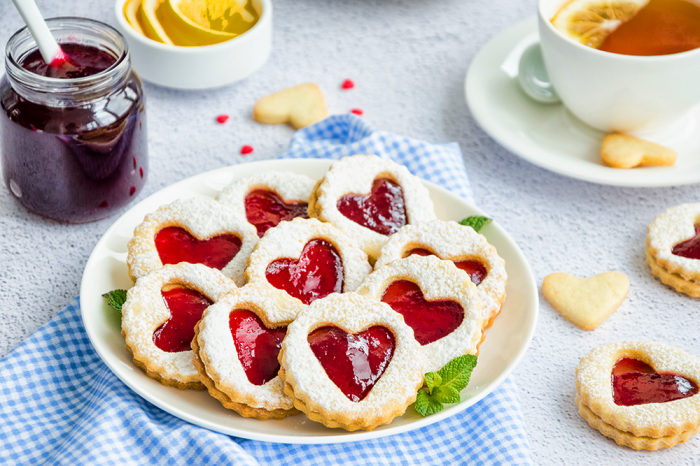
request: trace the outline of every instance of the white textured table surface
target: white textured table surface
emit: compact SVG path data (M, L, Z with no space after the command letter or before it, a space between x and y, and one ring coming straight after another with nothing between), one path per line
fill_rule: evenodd
M355 107L363 109L367 120L380 129L435 142L459 141L477 202L507 229L526 254L539 283L550 272L561 271L587 277L611 269L625 272L632 282L629 297L618 311L593 333L577 329L543 301L537 331L528 353L515 372L533 454L536 464L692 464L700 461L700 437L666 451L638 452L620 447L590 428L579 416L574 405L574 370L580 358L595 346L614 341L643 338L672 344L700 356L698 303L663 286L650 273L643 257L647 223L669 206L698 200L699 186L659 189L626 189L596 185L564 178L526 163L496 144L478 127L465 104L463 82L469 63L481 47L498 32L535 12L536 0L275 0L274 49L268 64L247 80L219 90L200 92L177 92L146 84L151 175L139 199L188 176L232 164L275 157L286 149L293 130L285 126L261 126L250 119L254 100L277 89L303 82L316 82L324 91L331 113L343 113ZM64 307L78 293L83 267L96 242L116 217L85 225L64 225L39 218L22 208L2 186L0 193L0 356L4 355ZM36 0L45 16L86 16L114 24L111 0ZM13 32L23 25L10 0L0 0L0 43L3 47ZM339 85L346 77L355 80L356 89L341 92ZM252 144L256 152L244 157L238 154L242 144ZM214 119L220 112L232 116L226 125L218 125Z

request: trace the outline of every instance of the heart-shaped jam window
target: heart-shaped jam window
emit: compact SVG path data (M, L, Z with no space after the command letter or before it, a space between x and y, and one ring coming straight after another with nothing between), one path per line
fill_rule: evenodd
M337 202L337 209L347 218L371 230L383 235L392 235L407 223L405 203L401 186L389 179L376 178L373 182L371 193L366 196L354 194L345 195Z
M245 198L245 209L248 222L256 227L258 235L262 237L267 230L277 225L283 221L288 221L298 217L305 218L309 218L307 211L308 204L303 202L297 203L285 203L276 193L265 190L255 190L248 193Z
M426 301L420 287L413 282L402 280L393 282L385 291L381 300L386 303L394 310L403 315L405 322L413 329L416 340L422 345L426 345L442 338L453 332L462 322L464 318L464 310L460 304L452 300Z
M672 250L672 254L679 256L692 259L700 259L700 224L695 226L695 236L692 238L676 245Z
M269 283L275 287L285 291L290 295L299 299L305 304L309 304L313 301L327 296L332 293L341 293L344 281L344 271L341 257L334 246L329 241L314 239L305 245L298 260L290 259L279 259L269 264L266 270L266 277Z
M153 334L154 344L160 349L166 352L179 352L191 350L191 342L194 337L194 328L200 319L204 310L211 305L212 301L198 291L186 288L173 288L166 291L161 291L165 304L171 315L170 319L160 326Z
M395 347L395 341L392 332L381 326L374 326L356 334L350 334L337 327L327 326L316 329L308 335L307 339L314 354L321 364L329 378L345 395L351 402L359 402L366 397L385 371L391 361Z
M611 374L613 398L617 405L630 406L652 403L662 403L689 397L698 393L698 385L694 382L674 373L658 373L649 365L641 361L631 358L622 358L614 366Z
M155 237L155 244L162 264L177 264L181 262L198 263L220 270L226 266L240 250L242 242L237 236L230 234L224 234L202 241L197 239L184 229L179 227L168 227L159 231Z
M229 326L240 362L250 383L260 386L276 377L280 368L278 357L282 342L286 335L287 327L267 328L257 315L247 310L237 310L230 313Z
M483 264L478 261L472 260L466 260L462 261L453 261L458 268L467 272L471 280L475 285L479 285L487 275L487 271ZM408 255L430 256L435 254L428 250L420 248L417 248L410 251Z

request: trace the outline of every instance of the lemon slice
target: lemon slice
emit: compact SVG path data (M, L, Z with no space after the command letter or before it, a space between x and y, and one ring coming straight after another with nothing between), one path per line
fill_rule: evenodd
M141 0L127 0L124 7L124 14L126 19L130 26L142 35L146 35L142 28L138 20L137 16L137 12L141 4Z
M563 6L551 20L553 25L564 34L584 45L595 48L599 48L607 37L623 23L629 20L643 7L647 4L649 0L572 0Z
M144 35L149 38L157 41L163 43L175 45L163 28L157 15L157 10L160 10L163 0L142 0L136 12L137 21L141 25Z
M189 46L200 46L217 44L237 37L239 34L214 30L199 24L186 15L183 11L190 12L188 8L192 3L203 3L190 0L165 0L162 9L162 13L159 9L159 18L164 28L167 28L168 33L176 45ZM212 0L204 2L205 6ZM228 3L236 4L235 0Z

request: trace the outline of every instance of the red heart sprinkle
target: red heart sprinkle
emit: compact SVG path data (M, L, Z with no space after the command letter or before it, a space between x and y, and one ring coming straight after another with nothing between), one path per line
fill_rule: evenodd
M143 169L141 166L139 169L141 178L143 178L144 174L143 176Z
M229 116L225 114L221 114L223 115L219 115L216 117L216 121L221 124L223 124L227 122L229 118Z
M345 79L341 85L341 88L346 90L354 88L355 85L353 81L349 79Z
M356 108L350 110L350 113L360 116L363 115L363 110Z
M246 155L251 153L255 150L254 149L252 146L248 145L245 145L241 148L240 152L242 155Z
M130 196L134 194L136 190L135 186L133 186L131 187L129 192Z

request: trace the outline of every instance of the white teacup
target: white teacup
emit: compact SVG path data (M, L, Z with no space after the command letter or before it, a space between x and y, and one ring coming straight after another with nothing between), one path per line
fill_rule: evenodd
M579 119L591 126L607 132L645 132L657 130L672 124L685 116L688 111L700 102L700 49L670 55L650 56L634 56L605 52L584 45L568 37L553 26L551 19L567 0L540 0L538 10L540 43L547 71L556 90L564 104Z

